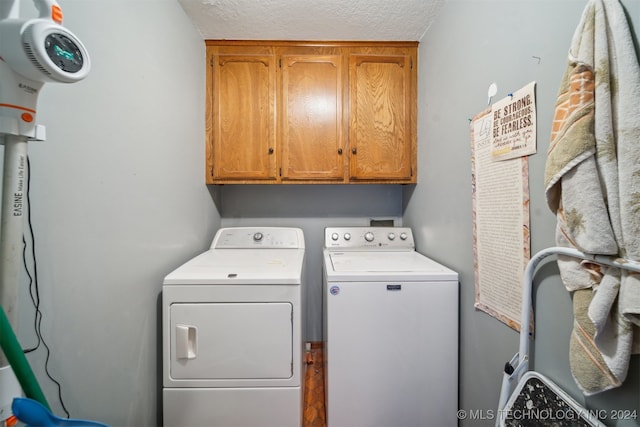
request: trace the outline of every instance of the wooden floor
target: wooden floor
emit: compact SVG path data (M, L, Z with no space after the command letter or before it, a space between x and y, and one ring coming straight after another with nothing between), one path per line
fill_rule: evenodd
M324 400L324 360L322 343L315 342L311 344L311 349L306 358L307 367L305 378L304 404L303 417L303 427L326 427L326 416Z

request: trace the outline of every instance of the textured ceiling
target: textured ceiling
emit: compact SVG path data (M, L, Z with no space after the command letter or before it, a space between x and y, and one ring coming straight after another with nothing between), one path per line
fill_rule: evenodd
M277 40L394 40L419 41L430 25L445 0L178 0L204 39Z

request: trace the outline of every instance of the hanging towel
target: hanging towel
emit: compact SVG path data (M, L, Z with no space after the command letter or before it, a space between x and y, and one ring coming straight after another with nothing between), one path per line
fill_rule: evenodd
M590 254L616 255L627 259L640 260L640 101L640 67L624 10L618 0L589 0L571 42L566 70L563 76L557 100L545 173L545 187L548 205L557 218L556 242L559 246L572 247ZM570 342L570 357L572 374L585 396L620 386L626 377L631 354L640 352L640 279L637 274L559 256L558 263L564 286L573 294L574 326Z

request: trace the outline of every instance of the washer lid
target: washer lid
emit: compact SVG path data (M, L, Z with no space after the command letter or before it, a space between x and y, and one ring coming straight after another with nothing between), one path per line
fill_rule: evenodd
M225 249L221 250L211 249L184 264L165 277L164 284L223 284L228 285L239 284L284 284L301 285L304 256L304 249Z
M415 251L393 252L376 251L348 252L340 252L326 251L325 255L329 257L329 263L325 262L328 280L348 281L407 280L458 280L458 273Z

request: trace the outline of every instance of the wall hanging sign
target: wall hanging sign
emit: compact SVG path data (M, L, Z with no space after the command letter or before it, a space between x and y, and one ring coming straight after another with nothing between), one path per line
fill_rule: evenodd
M491 140L491 155L494 160L500 160L511 159L536 153L536 116L535 93L535 82L531 82L517 91L510 94L506 97L491 106L492 125Z
M496 162L492 158L492 136L494 129L494 111L489 108L471 120L472 177L475 289L475 307L484 311L500 320L516 330L520 329L520 321L523 273L530 256L529 211L528 157L518 157Z

